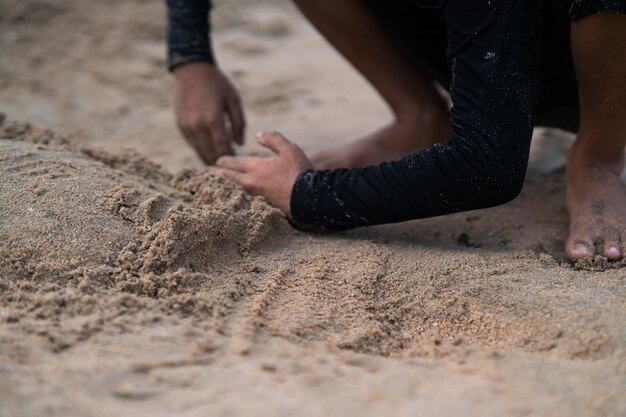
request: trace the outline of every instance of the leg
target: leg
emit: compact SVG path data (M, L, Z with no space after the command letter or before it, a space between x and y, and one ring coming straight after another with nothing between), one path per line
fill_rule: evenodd
M425 148L448 137L450 133L449 116L446 102L437 91L433 81L410 60L365 0L347 0L338 2L331 0L295 0L303 13L338 51L360 71L389 105L395 116L394 122L378 131L347 146L319 153L312 158L315 167L321 169L364 166L399 158Z
M626 193L619 177L624 167L624 154L626 140L626 16L614 14L594 14L575 21L571 29L572 51L578 84L580 107L580 126L577 139L568 156L567 176L568 186L567 201L570 214L570 234L566 246L567 255L572 261L592 257L596 254L615 260L626 256Z

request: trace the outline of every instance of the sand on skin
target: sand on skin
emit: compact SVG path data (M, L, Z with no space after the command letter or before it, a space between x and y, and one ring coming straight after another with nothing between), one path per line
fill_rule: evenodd
M623 416L626 412L626 281L624 269L601 260L573 267L563 260L562 247L568 225L563 203L563 172L531 172L521 197L506 207L331 235L311 235L293 231L275 210L229 183L198 170L177 171L192 157L179 145L164 145L168 153L158 152L148 142L174 127L171 119L151 119L140 133L132 125L142 111L169 111L167 103L133 104L130 116L115 116L106 99L92 101L103 108L72 109L71 102L45 89L56 86L27 79L42 74L42 68L19 74L22 61L13 56L15 65L2 73L19 75L0 96L13 115L36 119L20 102L48 100L63 116L55 122L71 131L70 139L39 127L8 121L0 126L0 377L0 416L66 415L75 416L144 415L320 415L495 416L544 415ZM224 55L236 61L271 60L271 42L262 37L280 35L277 42L312 42L311 34L290 21L292 15L280 8L248 6L223 13ZM323 111L313 97L294 103L272 95L252 98L248 111L255 125L304 105L314 116ZM155 80L147 79L130 94L115 93L129 101L154 94ZM132 151L116 150L126 134L130 145L141 148L170 169L163 168ZM161 9L147 2L129 2L119 7L138 8L158 16ZM59 2L57 19L77 17L67 10L73 2ZM317 126L313 119L291 125L303 134ZM284 88L295 95L307 85L297 78ZM21 42L36 42L5 21ZM114 53L114 41L104 41L103 54ZM323 114L351 127L343 114ZM261 16L268 24L253 26L249 16ZM36 48L19 59L27 61L43 51ZM139 56L124 65L142 67ZM256 95L262 86L244 83ZM332 135L330 127L322 127L319 136ZM88 65L82 73L93 76L95 69ZM62 82L66 76L55 73L52 80ZM13 102L6 97L24 90ZM304 141L309 150L319 145ZM242 152L259 152L250 146Z

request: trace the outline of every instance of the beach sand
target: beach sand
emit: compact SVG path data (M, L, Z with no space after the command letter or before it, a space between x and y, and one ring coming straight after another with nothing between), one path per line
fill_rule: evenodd
M385 416L625 416L626 405L626 262L612 264L601 258L571 266L562 252L567 233L563 156L572 136L553 130L537 131L529 174L521 196L506 206L437 218L331 234L308 234L293 230L277 210L221 178L209 175L176 130L170 103L171 80L164 68L164 5L160 2L134 0L106 2L7 0L0 3L0 111L7 114L0 127L0 416ZM219 63L239 86L246 106L250 133L265 128L279 129L309 152L348 141L385 123L390 115L364 81L284 1L217 2L214 19ZM248 142L238 153L265 154L258 146Z

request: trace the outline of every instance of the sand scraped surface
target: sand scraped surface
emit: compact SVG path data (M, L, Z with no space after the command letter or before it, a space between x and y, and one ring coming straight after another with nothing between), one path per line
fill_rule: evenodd
M612 264L601 258L571 266L562 255L568 220L564 206L563 149L572 138L550 131L537 135L532 166L522 195L511 204L493 209L327 235L310 235L293 230L275 209L224 180L207 174L176 132L169 102L169 77L163 69L163 4L150 1L105 2L10 0L0 3L0 110L8 115L0 124L0 416L427 416L604 416L626 416L626 262ZM385 122L389 116L373 94L285 2L217 2L215 21L219 59L241 88L252 130L278 126L309 151L357 136ZM241 154L263 152L248 143Z

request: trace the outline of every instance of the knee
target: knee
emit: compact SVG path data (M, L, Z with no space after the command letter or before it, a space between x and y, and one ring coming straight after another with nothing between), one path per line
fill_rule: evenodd
M466 197L485 208L497 206L510 202L520 194L524 184L529 156L529 145L532 132L524 132L524 136L495 137L479 133L466 131L455 145L459 149L463 149L463 157L456 159L456 166L465 167L472 178L470 190Z
M490 167L477 176L475 184L476 188L482 190L478 194L482 194L486 207L493 207L507 203L515 199L520 193L523 187L527 170L528 156L521 152L513 152L506 156L501 155L490 160L487 166Z
M515 199L520 193L523 187L525 176L525 169L523 170L517 170L513 172L509 171L500 173L491 183L491 192L487 199L490 207L498 206L509 202Z

